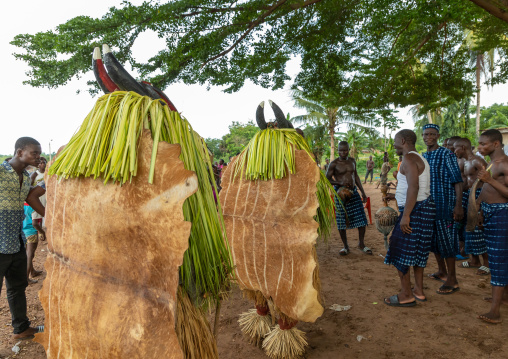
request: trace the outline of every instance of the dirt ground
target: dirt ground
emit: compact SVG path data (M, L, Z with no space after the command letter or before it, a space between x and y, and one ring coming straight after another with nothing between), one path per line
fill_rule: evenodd
M343 247L336 229L328 243L318 243L318 253L323 296L327 305L324 314L314 323L299 323L298 328L306 332L309 345L304 358L462 358L508 358L506 339L508 334L508 306L503 306L501 313L506 322L496 326L488 324L476 319L476 315L488 311L489 305L482 298L490 294L489 277L477 276L474 269L458 269L458 277L461 291L448 296L435 294L440 282L426 278L425 283L428 302L409 308L392 308L383 304L383 298L398 293L399 283L395 268L383 264L385 251L381 234L376 230L375 225L368 225L365 244L373 249L374 255L368 256L356 248L358 237L357 229L348 231L351 253L345 257L338 257L338 251ZM252 303L242 298L240 291L235 289L229 299L222 306L219 326L218 345L221 358L267 358L262 350L249 344L242 336L237 321L240 314L253 307ZM42 346L33 342L22 343L20 353L16 355L10 350L16 342L11 339L10 315L4 288L0 301L0 357L41 359L46 357ZM27 290L28 315L34 325L43 324L44 315L37 294L43 284L40 279L38 284L31 285ZM381 196L374 185L366 185L366 191L372 202L372 216L382 205ZM46 247L43 243L37 250L35 265L40 270L46 254ZM328 308L333 304L352 305L349 311L337 312ZM426 273L430 273L437 268L435 260L431 254ZM365 337L360 341L356 340L358 336Z

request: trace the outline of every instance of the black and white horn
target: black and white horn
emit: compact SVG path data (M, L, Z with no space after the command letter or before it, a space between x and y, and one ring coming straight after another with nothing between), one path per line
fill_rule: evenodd
M276 121L277 121L278 128L294 128L292 124L288 121L286 119L285 115L277 104L270 100L269 101L270 105L274 113Z
M258 127L262 130L266 129L267 128L267 124L265 120L264 113L264 101L262 101L258 106L256 112L256 120Z

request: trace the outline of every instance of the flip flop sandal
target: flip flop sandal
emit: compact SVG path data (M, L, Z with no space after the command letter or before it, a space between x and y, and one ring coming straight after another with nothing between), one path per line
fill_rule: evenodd
M366 246L362 249L360 248L363 252L369 255L373 255L373 253L371 249L368 247Z
M427 298L422 298L424 299L419 298L415 295L413 294L414 297L416 301L423 302L427 302Z
M436 292L437 294L444 295L449 295L454 293L460 290L460 287L455 287L444 285L442 285Z
M344 248L339 251L339 255L344 256L349 254L350 252L349 248Z
M484 315L478 315L477 318L491 324L498 324L502 323L502 319L493 319L489 318Z
M478 269L478 270L476 274L479 275L483 276L491 274L490 273L490 268L485 266L480 266Z
M383 301L386 305L396 307L411 307L416 306L416 301L414 301L406 303L400 303L399 300L398 295L394 295L392 296L383 300ZM388 298L388 303L387 301Z
M480 268L480 266L475 266L469 265L471 264L467 261L465 261L458 265L459 268Z
M428 277L435 280L439 281L443 283L446 281L440 278L434 273L431 274L429 274Z

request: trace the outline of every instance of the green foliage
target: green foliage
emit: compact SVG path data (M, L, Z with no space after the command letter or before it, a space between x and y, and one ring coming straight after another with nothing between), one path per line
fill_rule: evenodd
M347 141L349 145L350 150L348 155L356 160L357 160L359 155L361 151L366 145L366 140L363 131L359 131L354 129L351 129L344 133L338 133L340 141Z
M477 145L477 138L475 130L475 120L476 106L470 106L470 99L465 99L460 102L456 102L443 109L442 113L434 117L434 123L440 125L441 143L446 138L454 136L464 137L470 139L473 145ZM480 128L483 130L491 128L497 128L508 127L508 105L500 104L495 103L489 107L480 107ZM418 151L425 151L426 147L423 142L422 137L422 127L429 122L426 115L422 115L415 123L415 132L417 135L417 139L416 147Z
M311 151L314 156L316 163L321 164L322 158L328 148L328 154L329 152L330 146L327 135L328 135L326 127L323 125L312 126L308 124L307 125L304 130L304 135L308 145Z
M489 107L481 107L480 112L480 116L481 130L486 129L497 128L508 127L508 105L500 104L495 103ZM472 106L469 113L476 113L476 106Z
M221 139L211 138L207 138L206 137L205 142L208 148L212 154L214 158L214 161L216 161L222 157L225 149L223 145L223 141Z
M286 72L286 64L293 57L301 57L301 69L293 86L304 91L306 98L317 100L328 108L348 108L348 112L379 109L391 104L397 107L420 104L425 112L430 109L442 108L472 95L475 87L474 70L469 63L470 51L486 52L494 48L498 49L497 71L491 83L505 82L508 78L508 56L507 23L491 15L470 1L459 0L439 1L360 0L312 1L293 0L273 2L258 0L233 1L229 0L190 0L158 1L152 0L137 6L125 1L99 18L79 16L44 32L17 35L11 43L21 49L14 56L30 66L26 83L32 86L53 88L66 84L72 77L79 77L91 69L90 57L94 47L106 43L110 45L121 62L129 62L139 73L141 78L163 88L176 81L223 86L226 92L238 91L248 79L259 86L280 89L290 78ZM145 63L138 62L132 53L132 47L139 35L151 30L167 44ZM465 34L472 31L475 37L474 48L465 47ZM98 88L93 84L92 93Z
M218 161L220 159L224 159L226 163L229 162L229 157L233 157L240 153L253 137L260 129L251 121L245 124L234 121L229 127L229 132L220 139L207 138L205 141L208 147L214 156L214 161Z

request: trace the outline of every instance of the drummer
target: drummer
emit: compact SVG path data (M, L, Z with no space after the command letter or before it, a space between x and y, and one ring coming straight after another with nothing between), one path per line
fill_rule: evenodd
M345 141L340 141L338 148L339 157L330 163L326 176L337 192L339 197L336 201L336 219L337 225L344 247L339 253L341 255L347 255L350 251L347 240L346 229L358 228L359 234L359 241L358 248L367 254L372 255L372 250L365 245L364 240L367 222L363 204L368 200L357 172L356 162L354 158L349 157L349 144ZM361 195L358 192L359 188Z

